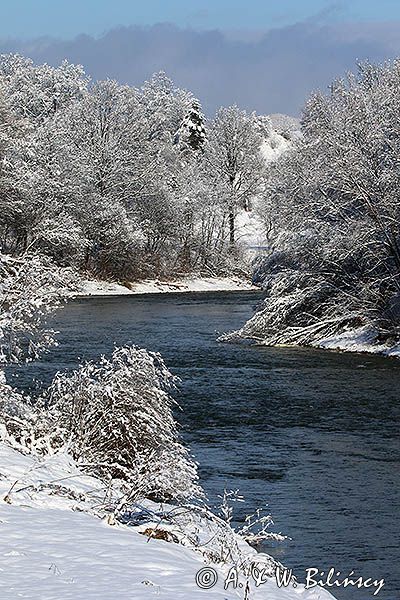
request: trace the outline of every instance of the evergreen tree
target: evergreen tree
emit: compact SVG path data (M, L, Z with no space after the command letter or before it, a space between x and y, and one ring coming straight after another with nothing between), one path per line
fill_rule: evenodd
M178 131L177 131L174 142L184 148L190 148L195 151L203 151L206 139L205 118L202 112L200 104L197 99L194 99L189 110L185 116Z

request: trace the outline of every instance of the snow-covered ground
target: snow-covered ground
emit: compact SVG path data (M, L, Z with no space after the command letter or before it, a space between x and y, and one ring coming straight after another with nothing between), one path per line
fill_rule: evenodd
M256 255L263 252L266 248L267 242L263 225L261 222L256 209L257 200L254 200L253 205L253 210L249 211L242 211L237 215L235 227L236 229L236 239L242 246L247 254L247 258L250 262L254 257Z
M368 327L362 327L357 329L344 332L338 335L329 337L314 343L313 346L333 350L340 350L349 352L368 353L380 354L386 356L400 358L400 344L390 346L384 345L376 341L377 332Z
M267 163L276 161L283 153L289 149L292 144L292 142L277 132L273 130L270 135L263 143L261 147L261 152L263 156Z
M6 441L0 441L0 597L9 600L24 598L31 600L144 600L155 596L169 600L219 600L231 600L245 597L242 587L223 589L227 570L212 564L219 581L209 590L199 588L195 582L196 573L206 566L203 555L179 543L150 538L143 534L146 525L132 527L115 521L102 510L107 502L107 491L98 479L82 474L65 452L42 460L21 453ZM320 588L305 590L302 585L278 588L275 578L270 578L256 589L253 585L248 600L330 600L333 596ZM249 547L249 552L256 552Z
M176 280L167 281L157 280L146 280L130 283L129 287L110 282L91 280L84 280L81 284L77 295L82 296L96 296L119 295L143 294L158 293L195 292L241 291L252 290L258 290L259 288L253 285L248 281L233 277L189 277Z
M271 124L271 131L264 141L261 147L261 153L267 163L275 162L277 160L288 150L293 146L294 141L300 137L301 137L301 127L299 119L281 114L271 114L269 117Z

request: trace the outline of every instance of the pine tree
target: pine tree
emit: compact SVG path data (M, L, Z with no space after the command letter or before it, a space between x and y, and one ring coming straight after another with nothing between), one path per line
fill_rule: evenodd
M195 151L203 151L206 139L205 118L202 112L200 103L195 99L194 99L189 110L185 116L178 131L175 136L175 143L181 146L182 149L189 148Z

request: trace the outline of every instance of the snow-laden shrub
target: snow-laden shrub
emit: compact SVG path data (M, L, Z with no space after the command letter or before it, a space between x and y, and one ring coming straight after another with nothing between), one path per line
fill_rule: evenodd
M78 369L70 373L58 374L45 394L43 400L48 409L55 444L68 443L70 451L84 468L103 477L124 480L132 490L132 495L160 499L181 499L193 497L201 493L197 483L196 466L179 440L177 426L172 413L173 400L169 392L174 386L175 380L159 355L132 346L116 349L110 359L103 357L98 363L86 362Z
M46 326L46 320L69 294L68 290L72 289L72 274L67 270L60 270L49 259L28 253L17 258L0 252L0 434L20 445L26 451L37 450L35 430L39 421L45 422L46 417L35 410L29 399L7 384L5 374L1 368L12 362L18 362L35 358L49 346L55 343L55 332ZM40 451L43 452L43 439L40 434Z
M34 230L33 229L34 244L35 249L42 254L50 257L55 261L57 265L64 266L73 265L78 268L83 262L90 242L85 238L82 228L78 222L68 214L58 212L56 216L46 217L43 221L39 221Z
M47 317L58 308L67 295L72 281L71 274L66 270L59 269L48 259L27 253L19 258L0 253L0 364L19 361L25 358L35 358L42 351L54 343L54 332L45 326Z
M368 322L357 303L348 303L348 296L336 286L323 278L293 271L287 271L273 277L269 284L268 296L260 306L254 315L239 331L220 338L227 340L239 337L249 338L267 345L290 344L306 345L332 335L337 334L348 327L357 327Z
M32 427L35 419L34 414L26 398L11 387L6 384L4 373L0 371L0 438L7 439L11 439L19 444L26 447L30 440Z
M254 514L249 515L240 523L233 519L233 503L243 500L238 491L225 491L221 497L222 502L220 506L210 507L204 502L185 503L178 506L165 503L161 505L150 502L120 503L113 514L113 520L135 527L150 540L152 538L165 540L186 546L199 555L205 563L232 568L251 582L260 569L267 577L274 577L276 568L282 565L266 553L267 543L285 541L288 537L268 530L273 523L272 516L260 509L256 510ZM234 527L233 520L238 523ZM247 594L242 598L248 598Z
M132 217L129 217L126 209L118 203L110 204L97 195L93 195L87 198L87 215L81 215L82 226L88 242L84 264L85 269L99 277L106 278L116 278L123 281L135 278L140 268L139 253L143 243L143 235L141 229Z
M31 453L42 456L46 455L52 451L48 438L42 433L48 431L49 425L47 414L42 410L36 408L30 397L20 392L7 384L4 372L0 371L0 439L9 443L23 453Z

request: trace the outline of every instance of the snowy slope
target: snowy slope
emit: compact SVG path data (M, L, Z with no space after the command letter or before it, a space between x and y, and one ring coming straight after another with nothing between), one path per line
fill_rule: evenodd
M263 225L259 217L255 208L256 200L252 211L241 211L237 216L235 226L236 240L246 249L255 251L255 252L264 248L267 242Z
M261 151L263 156L267 163L274 162L286 151L292 146L295 140L301 137L300 126L301 128L300 121L296 118L281 114L272 114L268 117L271 123L271 131L262 144Z
M292 144L290 140L273 130L270 135L262 144L261 148L261 152L263 157L267 163L276 161L285 151L289 149Z
M279 114L267 116L270 122L270 128L268 132L265 136L260 149L262 157L267 165L278 161L280 157L292 147L296 139L301 135L300 130L300 122L295 118ZM250 203L251 211L240 211L236 219L236 238L249 252L250 261L256 255L265 250L268 243L266 239L265 228L260 218L258 204L263 200L255 196Z
M213 564L219 576L216 586L209 590L202 590L195 585L195 575L205 564L201 555L182 545L140 535L138 528L112 522L102 515L100 508L104 503L106 492L101 481L81 474L73 462L66 454L59 454L43 462L22 454L5 442L0 442L0 597L9 600L20 598L32 600L144 600L155 596L169 600L219 600L243 599L243 590L224 589L224 573ZM251 591L249 599L288 600L327 600L332 597L322 589L305 591L302 586L279 589L272 578L266 583Z

